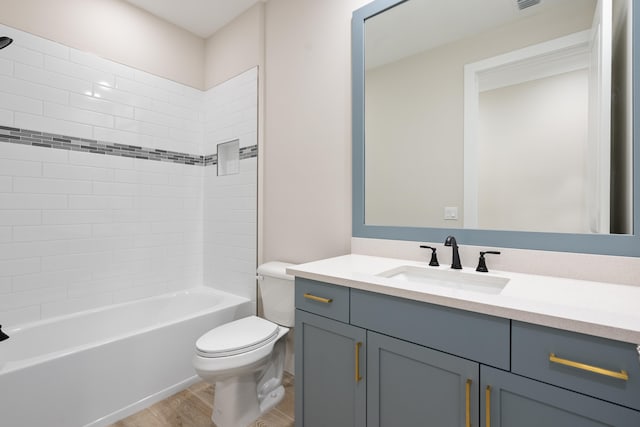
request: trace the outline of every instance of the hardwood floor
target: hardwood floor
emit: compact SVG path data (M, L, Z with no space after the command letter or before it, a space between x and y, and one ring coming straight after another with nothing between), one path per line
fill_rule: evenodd
M186 389L108 427L216 427L211 420L212 407L214 392L214 387L204 382L199 382ZM282 401L273 409L252 423L250 427L294 427L294 377L286 373L283 382L285 389L285 395Z

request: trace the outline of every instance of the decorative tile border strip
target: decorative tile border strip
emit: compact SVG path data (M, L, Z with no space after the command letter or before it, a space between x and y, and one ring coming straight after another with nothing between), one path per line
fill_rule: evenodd
M210 154L204 156L204 166L217 165L217 154Z
M240 147L239 152L239 156L240 160L246 159L254 157L257 157L258 152L258 148L256 144L252 146Z
M148 148L139 146L121 144L36 131L4 126L0 126L0 141L4 142L58 149L124 157L191 165L208 166L217 165L217 154L203 155L198 155L159 149ZM245 159L257 156L257 145L241 147L239 151L240 159Z

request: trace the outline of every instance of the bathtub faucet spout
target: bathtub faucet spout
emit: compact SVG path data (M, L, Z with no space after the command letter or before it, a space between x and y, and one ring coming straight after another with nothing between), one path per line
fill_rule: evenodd
M0 325L0 341L1 341L5 340L9 338L9 336L4 333L1 329L2 325Z

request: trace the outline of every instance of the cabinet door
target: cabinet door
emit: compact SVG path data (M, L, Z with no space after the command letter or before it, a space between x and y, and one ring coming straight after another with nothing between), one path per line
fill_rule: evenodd
M295 336L296 371L295 422L297 427L364 427L366 423L366 368L365 364L366 338L366 330L296 309Z
M367 333L367 399L367 426L372 427L409 427L422 426L445 427L462 427L477 426L479 418L479 364L474 362L414 344L372 332Z
M580 427L612 426L619 427L640 427L640 412L567 390L492 368L481 366L481 427L534 427L547 426Z

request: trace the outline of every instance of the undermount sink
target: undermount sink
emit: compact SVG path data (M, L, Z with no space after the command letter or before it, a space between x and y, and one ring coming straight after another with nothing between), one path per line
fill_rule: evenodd
M434 268L413 266L401 266L378 274L378 276L405 282L411 282L446 287L452 289L458 289L468 291L496 294L500 293L509 281L509 278L481 273L469 273L456 270L446 270Z

